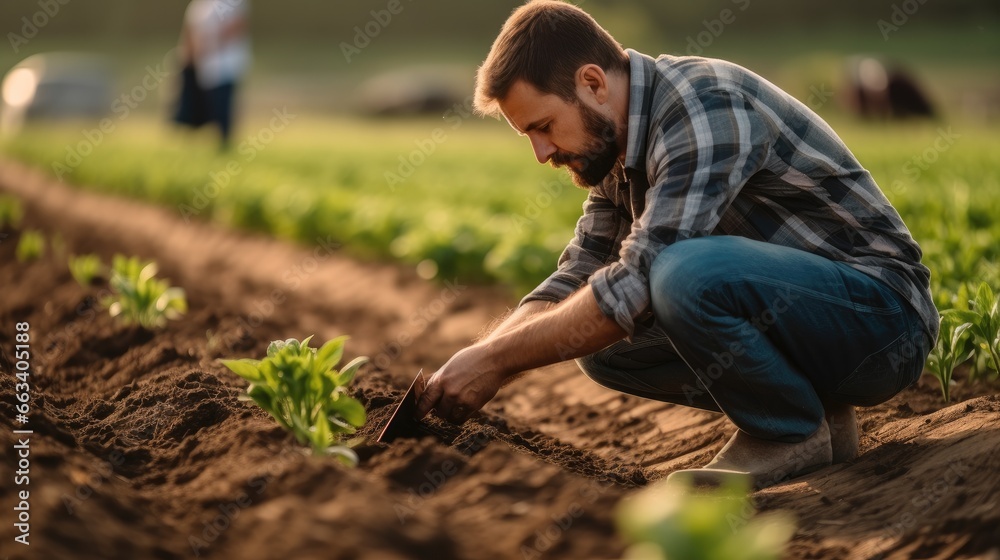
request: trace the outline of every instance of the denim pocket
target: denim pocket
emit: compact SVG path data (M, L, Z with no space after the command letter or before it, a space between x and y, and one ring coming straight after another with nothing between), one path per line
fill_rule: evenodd
M923 370L926 357L929 352L928 337L920 330L913 332L904 332L883 348L867 356L855 370L839 384L833 396L847 403L860 406L873 406L886 401L917 380Z

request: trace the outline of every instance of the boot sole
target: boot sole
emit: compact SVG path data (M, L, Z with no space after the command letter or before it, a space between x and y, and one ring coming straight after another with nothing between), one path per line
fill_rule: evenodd
M778 477L766 474L756 475L746 472L725 469L707 468L686 469L675 471L668 476L667 480L674 480L681 481L686 478L690 479L694 488L713 489L722 487L728 484L737 484L739 480L751 479L753 490L758 490L818 471L830 465L830 463L818 463L801 469L789 474Z

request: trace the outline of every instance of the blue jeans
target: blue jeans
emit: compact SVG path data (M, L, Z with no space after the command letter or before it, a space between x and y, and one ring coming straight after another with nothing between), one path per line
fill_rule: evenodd
M652 328L636 330L633 336L577 361L586 375L603 386L638 396L725 413L737 427L753 436L775 441L800 442L818 429L824 414L824 401L866 406L884 402L918 379L932 345L916 312L894 289L848 266L804 251L740 237L713 236L676 242L658 255L651 268L650 284L654 321Z

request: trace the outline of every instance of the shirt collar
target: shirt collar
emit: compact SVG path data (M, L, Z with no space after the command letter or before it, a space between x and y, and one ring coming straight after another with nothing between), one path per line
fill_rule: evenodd
M653 58L632 49L626 49L630 64L629 97L629 107L625 169L644 169L649 123L656 71L655 62Z

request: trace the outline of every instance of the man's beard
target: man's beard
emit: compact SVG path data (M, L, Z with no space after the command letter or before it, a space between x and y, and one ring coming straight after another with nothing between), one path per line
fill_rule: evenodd
M620 151L615 122L580 102L577 102L588 141L583 154L571 154L556 152L549 161L555 167L566 166L575 185L586 189L598 185L603 181L615 166ZM574 168L571 164L576 164L580 169Z

